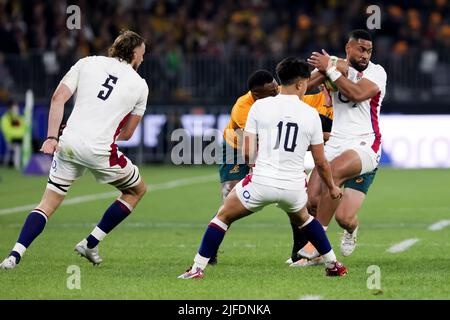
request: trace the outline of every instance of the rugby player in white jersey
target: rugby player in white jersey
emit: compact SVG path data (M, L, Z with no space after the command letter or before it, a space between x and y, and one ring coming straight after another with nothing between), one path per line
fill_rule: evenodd
M297 226L297 231L301 230L324 258L327 276L344 276L347 272L347 268L338 262L320 222L309 215L306 208L307 196L303 161L307 149L311 148L318 173L323 180L332 199L339 199L343 192L334 184L329 165L325 158L321 122L317 111L301 101L306 90L310 73L308 63L296 58L286 58L277 65L276 71L281 84L280 95L257 100L250 110L245 126L243 152L244 157L249 164L255 164L253 172L238 183L229 194L206 230L198 253L195 257L193 266L178 278L184 279L203 278L205 269L209 261L220 245L231 223L260 210L268 204L275 203L288 214L291 223Z
M98 182L110 184L120 190L121 194L106 211L98 224L88 236L75 246L76 251L95 265L103 262L98 253L98 244L106 235L129 215L146 192L146 186L135 165L119 151L115 142L119 140L128 140L132 136L146 109L148 90L147 83L136 71L142 62L145 51L144 39L139 35L131 31L123 31L117 38L109 50L109 57L99 56L91 56L79 60L63 78L54 93L50 104L48 135L41 148L41 152L54 156L49 175L47 186L40 203L28 216L23 226L19 237L10 254L0 265L1 269L11 269L16 267L27 249L44 228L48 220L60 205L73 182L82 176L87 169L92 172ZM65 104L75 93L75 105L61 136L58 139L58 132L62 120Z
M387 76L383 67L370 61L373 49L371 34L364 30L354 30L349 35L349 39L346 45L346 59L349 64L348 74L344 75L336 69L337 58L316 52L308 59L309 63L319 70L311 75L310 87L316 86L324 81L328 77L334 84L337 90L331 93L334 115L333 123L330 138L325 147L325 154L331 166L335 184L341 186L350 179L373 171L377 168L381 153L381 134L379 128L379 122L380 108L385 95ZM316 218L322 221L330 221L340 202L330 198L324 185L320 181L317 171L313 171L308 187L311 202L318 203ZM355 248L358 225L357 210L351 210L337 219L341 227L345 229L341 244L341 250L344 255L349 255ZM361 202L361 199L355 198L347 201ZM318 194L318 199L313 199L312 194ZM355 197L362 197L356 193Z

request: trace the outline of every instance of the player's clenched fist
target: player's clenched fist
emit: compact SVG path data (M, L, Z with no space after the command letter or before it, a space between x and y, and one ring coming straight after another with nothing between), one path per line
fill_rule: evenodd
M56 140L50 139L46 139L48 140L45 140L40 150L42 153L46 154L53 155L54 152L59 150L58 142Z
M330 188L330 195L333 200L341 199L343 194L342 189L335 185L331 190Z

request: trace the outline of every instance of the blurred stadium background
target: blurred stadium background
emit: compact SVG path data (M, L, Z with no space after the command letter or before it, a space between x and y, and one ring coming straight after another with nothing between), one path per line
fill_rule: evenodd
M46 134L49 100L60 79L77 59L89 55L105 55L108 47L121 29L128 28L141 33L147 40L148 54L139 72L147 81L150 87L147 116L134 139L122 146L136 162L170 162L170 133L176 128L185 127L194 134L192 127L200 122L203 130L195 130L195 135L201 135L210 128L222 129L227 124L229 111L236 98L246 92L246 79L257 68L266 68L272 71L277 62L287 55L296 55L307 58L313 50L325 49L338 56L343 56L347 33L354 28L365 28L368 15L365 10L370 3L381 7L381 29L374 31L374 52L372 60L383 65L388 73L387 93L382 108L381 124L384 141L383 163L401 167L450 167L450 139L446 129L450 119L450 9L448 0L402 1L342 1L338 0L300 1L287 0L203 1L184 0L84 1L1 0L0 7L0 115L4 111L7 100L14 99L24 106L26 90L31 89L34 95L34 107L32 133L34 152L39 147ZM67 7L74 4L81 8L81 30L70 30L66 27ZM5 142L0 137L0 157L5 151ZM71 113L68 106L66 117Z
M89 174L73 186L63 206L14 273L0 273L1 299L109 299L296 299L318 295L322 299L449 299L449 233L444 228L450 224L448 198L450 157L450 9L448 0L397 1L291 0L204 0L129 0L105 1L0 0L0 117L11 99L18 102L22 114L27 103L34 106L31 129L32 151L36 154L46 135L50 97L59 81L73 63L87 55L103 55L121 29L128 28L141 33L147 40L147 55L138 72L148 81L150 89L147 112L139 129L131 140L121 145L122 151L139 165L150 190L135 212L101 247L105 262L97 269L73 255L73 246L94 226L114 195L110 186L98 185ZM343 57L347 33L354 28L365 28L368 15L365 8L373 3L381 8L381 29L373 31L375 49L372 60L383 65L388 74L387 93L381 109L381 131L383 135L383 165L360 212L361 227L356 254L344 259L351 271L346 279L324 279L322 267L303 270L288 268L284 263L291 250L291 232L286 218L274 206L235 225L221 247L218 266L207 270L207 279L202 283L181 283L175 278L190 264L205 226L220 203L220 190L217 166L171 166L172 130L184 127L194 141L203 141L205 136L215 136L221 141L220 129L226 125L234 100L247 91L246 80L255 69L266 68L273 72L277 62L287 55L308 57L312 51L323 49ZM0 257L7 254L21 227L26 214L40 198L48 170L41 170L42 176L26 176L0 165ZM67 7L73 3L81 8L81 30L70 30L66 27ZM82 290L68 290L66 268L78 264L82 273ZM381 266L382 290L367 290L368 265ZM391 253L386 249L406 239L413 239L414 247L402 253ZM334 222L327 233L337 253L341 230ZM201 159L201 149L191 150L190 159ZM0 158L5 154L5 142L0 132ZM66 106L65 120L69 116L72 105ZM25 97L28 90L33 92L34 100ZM437 168L409 171L404 168Z

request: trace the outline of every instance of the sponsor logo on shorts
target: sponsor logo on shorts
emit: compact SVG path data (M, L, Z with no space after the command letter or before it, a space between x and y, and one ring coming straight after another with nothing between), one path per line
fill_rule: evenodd
M357 183L361 183L365 181L364 180L363 178L359 178L358 179L357 178L355 182Z
M241 170L239 170L239 165L235 165L229 172L230 174L237 173Z
M53 160L52 162L52 166L51 166L54 172L56 172L57 168L56 170L57 167L57 163L56 160Z
M250 200L250 196L251 196L249 192L250 191L245 190L243 193L243 197L248 200L249 198Z
M365 143L367 142L363 141L359 144L363 146L367 144Z

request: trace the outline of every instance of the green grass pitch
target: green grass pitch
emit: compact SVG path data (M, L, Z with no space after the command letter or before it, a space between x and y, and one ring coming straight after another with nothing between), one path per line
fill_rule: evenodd
M104 260L100 266L94 267L73 252L74 245L90 232L115 197L103 194L113 191L112 187L97 184L89 173L73 185L66 200L75 199L59 209L49 222L43 233L31 246L16 270L0 270L0 299L271 299L296 300L306 296L318 296L322 299L450 299L450 226L434 232L427 228L438 221L450 219L449 191L450 187L450 170L400 170L381 168L360 212L360 229L357 249L351 257L343 258L339 251L340 229L334 221L329 228L328 234L337 255L349 268L349 274L342 278L325 278L323 267L289 268L284 262L289 257L291 248L291 232L287 216L274 206L267 207L262 211L235 223L228 232L222 245L218 265L207 267L204 280L184 281L176 278L190 265L199 245L206 226L215 213L220 203L217 167L195 166L184 167L162 166L141 167L141 173L150 187L150 191L129 218L106 238L100 245L100 253ZM47 177L25 177L13 171L1 168L0 176L0 257L6 256L15 242L28 210L26 206L39 202ZM367 289L368 269L371 265L379 266L381 273L381 291ZM68 289L68 267L74 265L80 268L80 289ZM391 253L386 251L390 246L412 237L420 240L405 252Z

